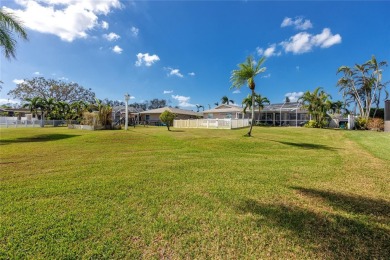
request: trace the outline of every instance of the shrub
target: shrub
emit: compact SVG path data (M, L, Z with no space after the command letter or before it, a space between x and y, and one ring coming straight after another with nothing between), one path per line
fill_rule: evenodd
M161 117L159 117L162 122L165 123L168 129L169 132L170 130L170 125L172 125L173 121L176 116L175 114L167 110L166 110L159 116Z
M367 129L372 130L383 131L384 129L384 120L380 118L369 118L367 125Z
M367 128L367 123L368 123L366 119L361 117L360 117L356 120L355 124L355 128L359 130L366 130Z
M320 122L316 122L318 121L312 120L308 121L304 126L308 128L323 128L327 126L328 125L328 121L325 119L324 119Z

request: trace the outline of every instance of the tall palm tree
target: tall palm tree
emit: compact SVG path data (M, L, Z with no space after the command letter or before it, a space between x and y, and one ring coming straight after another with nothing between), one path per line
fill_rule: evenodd
M252 104L256 103L255 102L255 86L256 86L254 78L259 74L265 72L266 68L261 66L265 61L265 57L262 57L256 64L252 56L248 56L245 63L238 64L239 69L233 71L230 79L232 83L231 88L235 88L239 89L246 84L247 84L252 94ZM254 122L254 109L252 109L252 121L249 132L246 135L251 136L252 129Z
M230 103L234 104L234 101L229 99L227 96L223 96L221 99L221 103L224 104L230 105L228 104Z
M257 94L255 97L255 103L258 107L259 114L258 119L259 121L260 119L260 113L262 109L263 109L265 104L270 104L270 102L267 97L262 97L261 94Z
M27 34L20 21L18 21L17 17L1 8L0 11L0 45L3 49L5 57L8 59L15 58L17 40L15 38L15 34L24 40L28 40Z

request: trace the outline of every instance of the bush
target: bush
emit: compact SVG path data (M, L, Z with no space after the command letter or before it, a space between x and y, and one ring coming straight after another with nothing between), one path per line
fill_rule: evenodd
M367 125L367 129L371 130L382 131L384 130L384 120L380 118L369 118Z
M327 120L325 119L324 119L320 122L316 122L318 121L312 120L308 121L304 126L308 128L323 128L327 126L329 124Z
M368 123L366 119L361 117L360 117L356 120L355 124L355 128L358 130L366 130L367 128L367 123Z

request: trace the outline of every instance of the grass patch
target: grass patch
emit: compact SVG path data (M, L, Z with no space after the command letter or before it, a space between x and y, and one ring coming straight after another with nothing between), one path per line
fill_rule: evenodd
M390 236L390 163L382 154L390 153L390 147L379 144L389 139L389 135L373 132L354 132L301 128L272 128L254 127L252 138L244 138L247 129L231 131L225 130L189 129L168 132L166 128L150 127L138 127L126 131L97 131L93 132L60 128L32 128L0 129L0 207L2 211L0 221L0 258L247 258L390 258ZM367 138L360 138L357 134L363 134Z

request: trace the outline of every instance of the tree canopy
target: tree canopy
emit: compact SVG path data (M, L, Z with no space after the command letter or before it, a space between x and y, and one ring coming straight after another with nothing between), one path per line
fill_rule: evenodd
M162 113L161 113L160 117L159 117L162 122L165 123L168 129L169 132L170 130L170 125L172 125L173 121L176 116L175 114L167 110L166 110Z
M23 100L30 99L37 97L47 100L53 98L55 102L61 101L65 101L71 103L78 101L92 102L95 98L95 93L91 89L87 89L74 82L66 82L59 80L50 79L46 79L43 77L33 77L35 78L25 80L21 83L17 84L16 88L7 93L14 98Z

